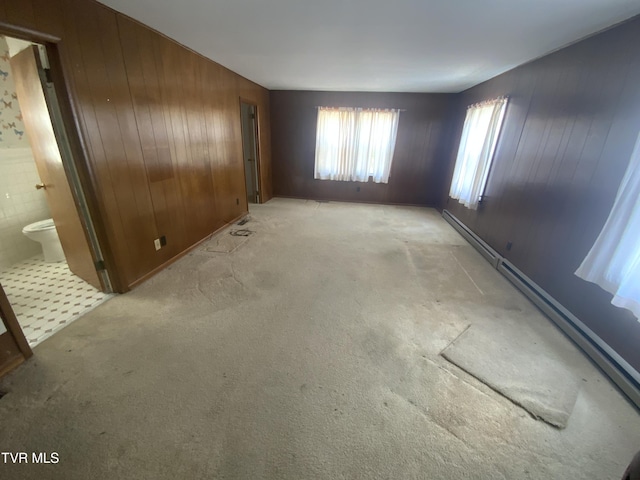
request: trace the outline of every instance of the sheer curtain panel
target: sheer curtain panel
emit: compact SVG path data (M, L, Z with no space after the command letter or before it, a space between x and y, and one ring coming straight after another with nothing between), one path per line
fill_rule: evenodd
M484 191L493 156L503 121L507 102L507 98L500 98L468 107L459 147L449 196L457 200L468 208L476 210Z
M640 320L640 134L637 139L630 161L617 193L614 204L607 220L595 243L578 269L575 274L585 280L595 283L613 295L612 304L629 310Z
M315 166L314 178L324 180L352 181L367 182L370 176L376 184L388 182L396 141L399 118L399 110L337 108L318 107Z

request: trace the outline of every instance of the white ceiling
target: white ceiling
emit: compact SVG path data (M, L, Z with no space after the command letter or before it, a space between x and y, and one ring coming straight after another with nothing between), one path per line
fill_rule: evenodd
M270 89L361 91L458 92L530 60L640 13L640 0L134 0L99 0L104 4L144 23L211 59Z

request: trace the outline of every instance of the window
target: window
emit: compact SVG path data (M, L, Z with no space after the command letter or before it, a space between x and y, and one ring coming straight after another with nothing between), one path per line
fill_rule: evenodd
M467 111L457 156L453 178L449 195L470 209L476 209L484 193L493 155L495 150L506 108L507 101L506 97L497 99L469 106Z
M606 222L595 243L578 269L575 274L585 280L595 283L613 295L612 304L618 307L629 309L640 320L640 135L639 135L628 166L617 193L612 209Z
M377 183L387 183L389 176L396 140L399 116L399 110L392 110L341 108L331 108L319 107L318 111L314 178L324 180L352 181L367 182L370 176Z

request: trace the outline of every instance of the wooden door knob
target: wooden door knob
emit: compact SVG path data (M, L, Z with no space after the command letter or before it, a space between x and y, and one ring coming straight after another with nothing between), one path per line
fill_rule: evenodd
M46 185L42 183L38 184L37 185L36 183L35 188L39 190L42 189L46 189Z

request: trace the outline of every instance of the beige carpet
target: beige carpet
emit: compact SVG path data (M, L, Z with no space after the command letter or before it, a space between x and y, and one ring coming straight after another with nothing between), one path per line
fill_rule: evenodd
M242 246L254 232L244 227L235 224L226 228L202 244L199 250L201 252L226 253L231 253Z
M548 335L539 335L525 324L521 322L504 321L472 326L465 331L441 353L445 358L469 373L526 410L535 417L559 428L565 428L576 401L581 381L568 363L574 353L571 345L554 343L555 338Z
M113 298L35 348L35 358L0 383L0 390L10 392L0 400L0 451L57 452L61 461L54 465L0 465L1 479L492 479L618 479L640 444L640 416L609 382L539 312L477 254L433 209L309 202L277 199L251 209L252 221L242 227L256 232L239 248L226 255L198 249L128 294ZM581 384L567 428L560 430L539 420L439 355L465 328L518 321L549 341Z

